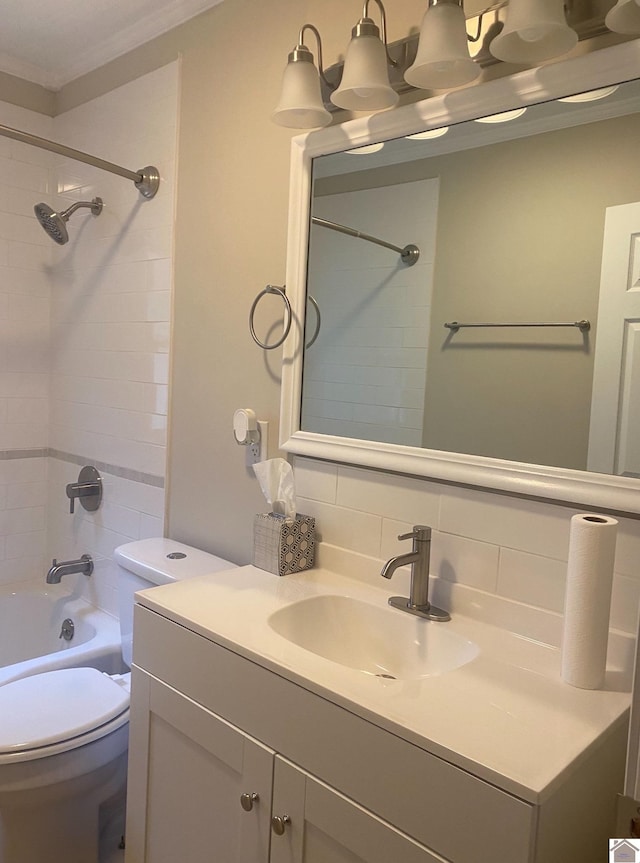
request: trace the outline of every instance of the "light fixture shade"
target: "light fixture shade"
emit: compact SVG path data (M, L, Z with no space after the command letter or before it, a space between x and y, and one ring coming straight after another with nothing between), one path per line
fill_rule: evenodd
M565 54L575 46L578 40L576 32L567 25L564 9L564 0L509 0L505 25L501 33L491 42L489 50L494 57L503 61L522 64L532 64Z
M398 102L398 95L390 85L388 70L386 50L378 35L360 34L352 37L346 52L342 78L339 88L332 93L331 100L336 106L352 111L374 111L392 107Z
M284 71L280 99L278 104L270 117L276 124L291 128L313 128L327 126L331 121L331 115L324 106L321 93L319 73L314 63L306 60L294 60L290 58Z
M634 34L640 34L640 4L639 0L619 0L616 4L607 14L605 20L605 24L608 29L616 33L633 35Z
M405 73L405 80L414 87L425 89L441 89L461 86L475 80L481 73L480 67L471 59L468 46L465 15L462 7L456 2L442 2L429 6L423 18L415 62Z

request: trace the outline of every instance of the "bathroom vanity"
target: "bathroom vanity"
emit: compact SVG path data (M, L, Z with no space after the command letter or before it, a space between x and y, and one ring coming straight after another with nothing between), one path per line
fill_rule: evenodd
M560 681L558 651L456 614L449 624L427 622L388 607L386 590L319 569L282 579L248 566L141 592L136 605L127 825L126 863L173 863L177 860L271 863L434 863L439 860L460 863L559 863L564 860L601 861L613 830L616 795L622 788L629 694L621 691L582 691Z

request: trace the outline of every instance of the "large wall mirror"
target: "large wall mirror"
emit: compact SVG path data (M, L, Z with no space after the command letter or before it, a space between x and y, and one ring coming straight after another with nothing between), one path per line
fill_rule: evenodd
M631 43L304 136L293 142L290 228L287 288L297 322L286 344L282 412L282 448L306 455L636 513L640 511L640 238L640 173L637 169L637 142L640 136L640 68L637 43Z

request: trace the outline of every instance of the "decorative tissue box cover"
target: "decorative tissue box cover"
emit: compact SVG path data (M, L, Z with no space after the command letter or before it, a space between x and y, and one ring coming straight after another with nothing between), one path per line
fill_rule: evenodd
M253 564L257 567L281 576L313 568L315 556L315 518L298 513L293 521L272 513L260 513L255 516L254 527Z

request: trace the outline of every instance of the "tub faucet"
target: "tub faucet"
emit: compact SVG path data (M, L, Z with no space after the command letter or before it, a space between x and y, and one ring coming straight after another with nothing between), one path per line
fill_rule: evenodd
M410 597L394 596L390 597L388 601L393 607L406 611L417 616L431 620L444 622L451 619L447 612L431 605L428 600L431 528L423 525L415 525L412 532L398 536L398 540L413 539L413 551L390 558L382 568L381 575L389 580L397 568L411 564Z
M51 584L55 584L60 583L62 577L69 574L78 573L82 573L88 576L92 574L94 567L93 558L88 554L83 554L80 559L68 561L63 561L58 563L56 559L53 559L52 565L48 571L46 577L46 583Z

